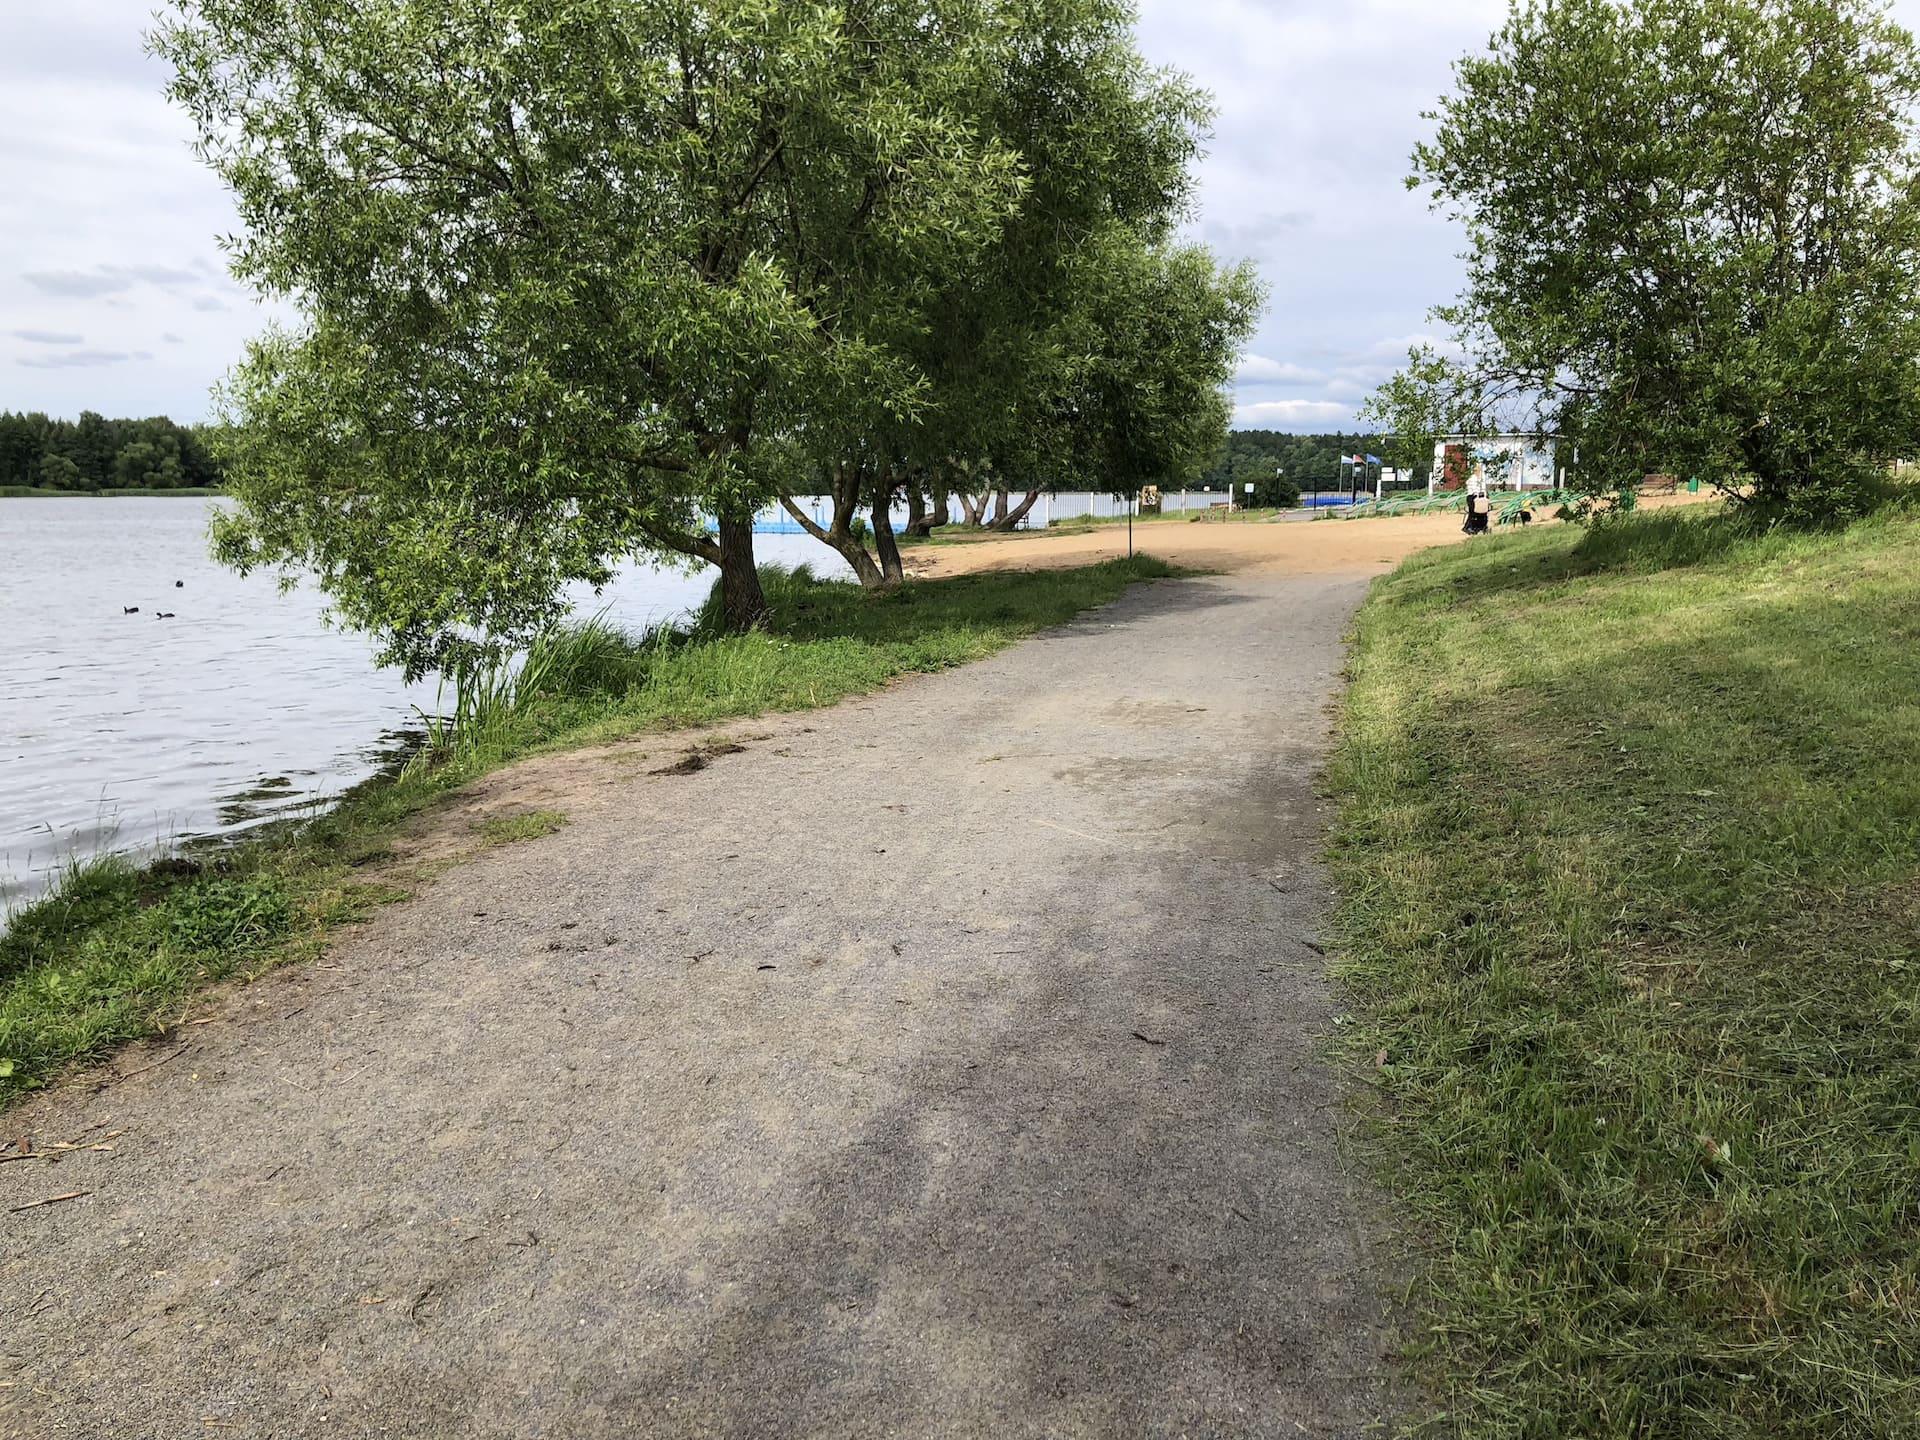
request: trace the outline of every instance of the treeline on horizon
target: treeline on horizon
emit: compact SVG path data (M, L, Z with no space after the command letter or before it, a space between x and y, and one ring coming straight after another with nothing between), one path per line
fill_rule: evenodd
M223 476L198 426L183 426L163 416L114 420L87 410L75 421L52 418L41 412L0 412L0 485L86 494L121 489L166 490L219 487ZM1335 488L1343 477L1343 458L1377 449L1379 436L1366 433L1295 434L1266 430L1235 430L1191 487L1217 490L1254 483L1257 505L1293 505L1302 491Z
M1337 489L1348 478L1342 465L1356 454L1380 454L1380 435L1371 433L1292 434L1267 430L1234 430L1195 486L1216 489L1253 483L1256 505L1293 505L1304 491Z
M163 416L134 419L112 419L84 410L77 421L52 418L43 413L0 412L0 487L23 487L81 494L117 490L165 491L219 486L222 474L196 427L182 426Z

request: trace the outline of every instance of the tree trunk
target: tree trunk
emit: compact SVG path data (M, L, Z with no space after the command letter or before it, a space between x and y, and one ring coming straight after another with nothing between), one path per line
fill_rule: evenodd
M965 523L969 526L979 526L982 518L982 502L975 500L970 488L962 488L958 493L963 508Z
M920 473L915 472L909 476L906 488L906 495L909 513L906 533L913 538L926 538L931 532L933 521L928 511Z
M1760 509L1779 507L1789 499L1801 477L1793 473L1795 467L1781 455L1768 430L1762 427L1753 433L1741 444L1746 467L1753 480L1746 503Z
M904 578L904 570L890 515L893 485L890 473L883 469L875 481L872 508L872 524L883 576L883 583L889 586L901 583Z
M852 522L865 498L864 462L833 464L826 477L833 505L833 514L830 526L823 528L801 509L793 495L781 494L781 506L805 531L840 554L852 568L860 584L866 588L876 588L884 583L883 573L863 543L852 535Z
M769 612L757 571L753 538L753 517L751 511L727 510L718 516L718 533L724 622L729 633L746 633L765 625Z
M952 524L949 491L944 467L936 467L932 482L932 511L929 530Z
M993 492L994 498L993 516L990 528L997 530L1008 528L1005 523L1009 512L1009 490L1004 486L997 486Z
M996 521L992 528L997 531L1010 532L1017 528L1021 521L1025 519L1039 499L1043 491L1036 489L1028 492L1020 504L1005 514L1003 518ZM1007 494L1003 490L1002 497Z
M883 578L879 568L863 544L852 537L848 525L850 514L836 495L835 518L831 528L823 529L799 507L794 498L783 494L781 500L783 508L808 533L840 554L854 571L858 581L865 589L881 586Z

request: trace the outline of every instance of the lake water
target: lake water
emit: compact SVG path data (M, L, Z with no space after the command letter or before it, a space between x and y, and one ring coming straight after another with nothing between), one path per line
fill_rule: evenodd
M436 696L433 684L408 689L395 672L376 669L367 639L327 628L316 592L280 593L272 576L242 578L211 561L205 536L214 499L0 499L0 909L34 897L68 857L108 850L149 850L197 837L226 836L336 797L401 751ZM579 609L607 607L614 623L635 629L678 618L704 600L715 574L632 564L603 596L578 595ZM809 561L822 576L845 572L836 555L808 537L762 536L757 551L767 561Z

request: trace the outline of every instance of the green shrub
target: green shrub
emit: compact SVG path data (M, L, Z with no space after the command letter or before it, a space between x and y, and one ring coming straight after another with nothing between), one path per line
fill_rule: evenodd
M218 953L253 950L283 936L292 924L292 905L283 888L270 876L260 875L244 878L221 878L202 882L178 891L168 902L170 938L184 950L196 953Z

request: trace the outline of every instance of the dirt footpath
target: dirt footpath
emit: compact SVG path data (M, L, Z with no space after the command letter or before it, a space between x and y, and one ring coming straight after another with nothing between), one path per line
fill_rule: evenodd
M1185 568L1222 572L1270 566L1298 575L1380 574L1419 549L1463 540L1461 516L1441 514L1348 520L1206 521L1159 520L1134 527L1134 547ZM918 574L934 577L994 569L1062 568L1089 564L1129 553L1125 524L1069 534L1026 533L1000 538L911 547L905 552L909 567Z
M15 1111L8 1128L46 1141L111 1137L111 1149L0 1167L0 1435L116 1440L155 1437L1358 1436L1386 1410L1378 1276L1362 1237L1367 1208L1336 1152L1341 1086L1318 1057L1334 1020L1316 937L1328 892L1314 861L1326 816L1313 790L1347 622L1370 572L1403 548L1387 521L1297 528L1353 535L1366 557L1329 576L1271 568L1157 585L993 659L824 712L728 729L745 748L690 774L662 774L684 739L530 762L481 787L466 812L559 805L573 822L557 835L476 857L342 940L329 958L231 993L213 1018Z
M1185 568L1221 572L1271 566L1294 575L1379 574L1421 549L1464 541L1461 513L1354 519L1293 516L1279 520L1155 520L1134 526L1135 547ZM909 568L918 575L934 577L994 569L1043 569L1084 565L1128 554L1128 528L1123 524L1067 534L1024 532L1010 536L913 547L905 551ZM1658 491L1641 496L1640 509L1720 505L1723 499L1710 491L1696 495ZM1501 526L1495 536L1512 532Z

